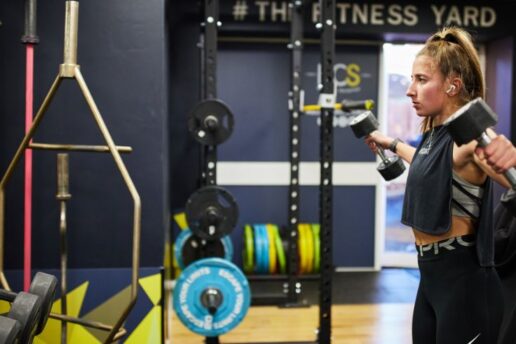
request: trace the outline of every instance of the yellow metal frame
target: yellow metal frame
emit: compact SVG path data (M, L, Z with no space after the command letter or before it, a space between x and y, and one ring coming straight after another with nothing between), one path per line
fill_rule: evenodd
M0 182L0 282L3 288L10 290L4 271L5 198L5 187L24 152L28 148L59 150L92 151L110 153L127 187L133 201L133 232L132 255L132 271L130 299L119 318L113 326L59 314L50 314L52 318L110 332L104 343L110 343L118 340L127 333L122 326L136 302L138 286L139 261L141 224L141 199L121 157L119 153L131 151L130 147L116 146L80 71L80 67L77 63L77 46L79 2L67 0L66 4L64 50L64 63L60 65L59 72L49 91L37 113L29 130L23 139ZM61 83L64 78L76 80L90 109L94 119L106 143L106 146L90 146L51 144L35 144L30 142L36 131Z

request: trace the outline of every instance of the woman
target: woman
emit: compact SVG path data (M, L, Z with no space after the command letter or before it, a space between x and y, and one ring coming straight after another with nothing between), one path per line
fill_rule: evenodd
M377 145L394 152L410 164L401 222L412 228L418 251L418 261L421 277L414 309L412 332L414 344L496 344L503 313L502 293L499 278L494 268L493 251L492 203L489 176L507 186L507 182L475 154L476 141L459 147L455 144L443 123L457 110L471 100L484 96L484 84L478 56L468 33L460 28L445 28L429 38L413 63L412 80L406 94L410 98L418 116L422 117L423 140L416 148L375 131L365 141L374 152Z

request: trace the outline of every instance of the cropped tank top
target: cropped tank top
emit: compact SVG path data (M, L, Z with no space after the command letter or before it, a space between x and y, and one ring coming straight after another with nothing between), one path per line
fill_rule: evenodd
M430 234L439 235L448 232L451 225L452 203L453 140L446 126L437 126L424 134L411 162L408 175L404 199L401 222L419 231ZM494 250L491 181L488 177L483 186L479 215L476 222L476 244L478 258L481 266L494 266Z

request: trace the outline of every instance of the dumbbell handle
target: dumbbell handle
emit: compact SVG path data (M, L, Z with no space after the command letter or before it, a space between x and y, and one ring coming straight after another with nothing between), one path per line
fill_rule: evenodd
M506 177L508 181L511 185L513 189L516 189L516 168L512 167L505 172L504 171L504 176ZM477 140L479 144L482 147L486 147L490 142L491 144L491 139L487 134L485 130Z
M18 294L14 292L3 289L0 289L0 300L4 300L12 303L14 301Z
M377 145L377 151L378 155L379 155L384 163L387 164L389 163L389 160L385 154L384 150L381 146Z

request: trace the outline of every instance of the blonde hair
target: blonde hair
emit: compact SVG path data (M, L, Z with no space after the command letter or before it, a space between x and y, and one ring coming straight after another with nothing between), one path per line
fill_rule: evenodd
M459 94L462 105L478 97L484 98L485 87L478 54L475 48L470 34L466 31L460 28L454 27L446 27L437 32L429 38L417 56L427 56L433 58L436 65L444 77L459 77L462 81L462 86ZM432 128L432 117L426 117L421 124L422 133Z

